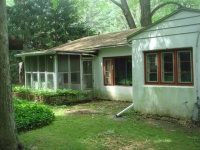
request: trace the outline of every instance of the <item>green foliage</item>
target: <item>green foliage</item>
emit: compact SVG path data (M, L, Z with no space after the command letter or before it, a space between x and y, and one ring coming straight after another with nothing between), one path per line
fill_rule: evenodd
M24 40L24 48L27 50L33 50L37 49L38 50L45 49L65 43L69 41L69 40L73 40L84 36L93 35L94 31L91 30L83 25L83 23L81 27L73 26L79 23L81 23L79 17L78 13L78 9L73 1L65 0L19 0L21 1L15 0L15 5L11 6L12 7L7 7L8 13L8 17L9 25L8 23L9 30L9 34L17 36L17 38Z
M51 96L58 96L73 95L80 95L84 93L86 94L88 92L80 90L64 89L59 89L55 92L51 90L34 90L27 88L26 88L23 86L14 86L13 84L12 91L14 92L23 93L32 94L44 96L50 97Z
M24 100L16 99L15 97L14 102L15 117L17 128L19 132L33 129L48 125L49 124L54 120L54 115L53 113L47 106L39 104L32 103Z
M14 92L23 93L31 93L31 89L27 88L26 88L23 86L17 86L13 85L12 88L13 93Z

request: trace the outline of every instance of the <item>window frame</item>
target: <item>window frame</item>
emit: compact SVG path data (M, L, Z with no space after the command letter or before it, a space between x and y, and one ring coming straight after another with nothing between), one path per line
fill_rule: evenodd
M132 56L131 55L127 55L125 56L121 56L107 57L103 57L103 76L104 86L124 86L129 87L133 85L121 85L115 84L115 59L118 58L126 58L131 57L131 61L132 60ZM105 61L106 61L109 60L110 62L110 72L109 70L110 74L110 79L111 83L109 84L106 83L106 68L105 63L106 65ZM132 73L132 70L131 71Z
M181 86L193 86L194 84L194 75L193 56L193 52L192 48L182 48L184 49L180 49L162 50L158 50L144 51L144 79L145 85L164 85ZM191 69L190 67L191 73L191 82L179 82L179 67L178 69L179 57L178 59L180 52L190 52L190 63ZM167 82L162 81L163 76L162 75L162 69L163 71L162 64L162 54L165 53L173 53L173 75L174 81L172 82ZM155 82L147 81L147 55L149 54L157 54L157 70L158 78L157 82Z

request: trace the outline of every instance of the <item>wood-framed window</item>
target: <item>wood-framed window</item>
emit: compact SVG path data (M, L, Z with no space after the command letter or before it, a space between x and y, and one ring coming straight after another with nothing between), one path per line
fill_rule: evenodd
M132 57L130 56L124 56L122 57L115 57L103 58L103 63L104 81L104 85L117 85L128 86L132 86Z
M193 85L193 63L192 50L190 49L177 49L179 50L160 51L162 50L158 51L144 52L144 56L145 84L149 84L168 85Z

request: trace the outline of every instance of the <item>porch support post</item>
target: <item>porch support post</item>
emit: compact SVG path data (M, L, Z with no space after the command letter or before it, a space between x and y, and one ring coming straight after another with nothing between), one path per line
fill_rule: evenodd
M80 80L81 90L83 90L83 64L82 55L80 55Z
M55 93L58 87L58 59L57 55L54 55L54 89Z

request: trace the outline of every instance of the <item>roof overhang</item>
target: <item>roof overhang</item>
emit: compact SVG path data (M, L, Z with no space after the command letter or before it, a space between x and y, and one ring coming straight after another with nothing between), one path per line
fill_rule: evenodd
M21 57L34 56L49 55L61 54L64 55L89 55L93 56L98 54L94 51L83 52L81 51L56 51L50 50L52 51L48 50L48 51L46 50L44 51L39 51L31 52L27 52L19 54L16 54L15 57Z

